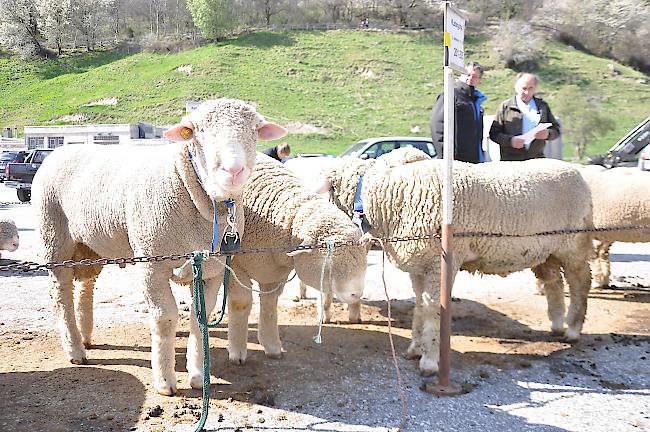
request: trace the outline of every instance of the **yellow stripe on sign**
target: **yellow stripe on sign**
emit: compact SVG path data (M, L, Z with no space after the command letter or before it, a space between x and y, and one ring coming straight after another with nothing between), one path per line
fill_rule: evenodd
M445 47L449 47L451 44L451 40L450 33L448 32L444 32L444 45Z

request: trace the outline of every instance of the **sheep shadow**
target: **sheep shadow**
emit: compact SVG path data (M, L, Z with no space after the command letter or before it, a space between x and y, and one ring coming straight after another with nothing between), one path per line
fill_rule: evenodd
M0 400L0 423L4 429L13 431L76 430L134 430L145 401L146 387L134 376L124 372L92 367L68 367L47 371L13 372L0 373L0 392L4 395Z
M257 343L256 325L249 325L249 355L244 365L230 364L225 346L228 331L224 326L210 330L211 374L219 379L212 379L210 397L217 409L232 406L233 401L317 417L315 423L302 427L282 427L281 430L328 430L325 426L336 422L375 427L397 424L400 417L400 404L396 397L396 378L385 321L359 325L327 325L323 327L321 345L313 342L318 326L303 324L315 317L292 315L296 323L279 325L285 353L281 359L268 359ZM566 376L597 380L590 386L581 385L578 391L581 395L602 394L604 386L609 385L612 393L624 395L640 386L622 386L605 375L600 375L568 345L557 346L553 352L511 350L507 343L502 352L482 350L480 344L469 350L459 351L452 342L452 373L456 382L469 384L470 394L451 399L440 399L423 391L435 378L422 378L417 371L417 361L405 359L403 355L411 339L396 327L393 332L397 363L401 371L403 389L407 395L409 415L416 419L405 430L425 430L417 423L425 418L435 423L435 427L427 429L445 428L444 419L425 417L425 412L452 411L459 413L481 410L484 415L466 417L463 430L467 430L496 421L505 422L515 430L531 430L527 419L497 407L489 407L497 390L500 405L524 403L533 408L544 408L544 404L553 402L532 397L533 390L521 389L512 394L507 390L517 386L524 374L533 382L539 369L550 369L554 384L566 384ZM149 369L149 359L136 359L136 352L148 352L151 348L126 339L114 345L110 343L98 345L92 349L127 351L125 359L106 351L96 363L104 365L133 365ZM179 385L180 403L173 399L165 407L165 417L180 415L189 409L195 413L200 410L202 391L187 388L185 383ZM621 344L650 343L650 338L641 339L620 334L612 345L615 335L588 335L585 348L607 349L610 344L614 349ZM187 330L183 325L177 333L176 371L186 373L185 354ZM488 313L487 318L500 320L500 325L516 324L512 319L468 301L468 306L456 307L469 314L478 310ZM471 332L456 324L455 334L493 334L478 328ZM521 325L501 337L518 338L526 330L527 326ZM109 390L109 400L120 400L122 385ZM540 430L552 432L563 430L547 425L540 425ZM208 423L206 430L231 430L233 426L211 429ZM87 366L73 370L82 371L99 369ZM129 358L128 350L134 350L133 358ZM210 418L218 417L212 408ZM95 376L90 382L102 381ZM466 326L485 323L476 321ZM478 399L480 403L468 404Z

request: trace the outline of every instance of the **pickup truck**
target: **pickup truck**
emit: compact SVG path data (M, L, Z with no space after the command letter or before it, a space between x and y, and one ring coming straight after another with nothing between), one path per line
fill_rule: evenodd
M19 201L24 202L30 201L31 197L31 183L36 172L44 160L54 149L33 149L26 155L24 163L8 163L5 167L5 186L16 189Z

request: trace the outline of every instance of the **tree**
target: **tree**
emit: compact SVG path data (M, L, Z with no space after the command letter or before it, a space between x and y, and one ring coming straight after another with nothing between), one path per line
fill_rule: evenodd
M516 20L509 20L501 23L498 31L493 39L493 48L503 65L510 68L523 68L534 69L537 65L539 58L542 54L540 47L540 39L537 34L528 23Z
M282 0L255 0L255 4L261 15L265 25L268 27L270 26L272 17L280 13L284 9Z
M573 85L563 88L555 97L556 100L563 101L556 111L562 122L562 132L565 138L564 142L573 145L575 148L574 155L577 160L584 158L588 144L596 137L614 128L614 123L612 119L600 113L598 101L577 86Z
M18 53L21 57L25 58L33 56L40 56L47 57L49 53L47 49L43 46L44 39L39 24L39 14L35 0L0 0L0 44Z
M204 36L208 39L216 40L220 37L222 37L235 28L236 24L234 16L233 5L230 0L188 0L187 6L192 16L195 25L202 30Z
M106 25L104 18L108 16L109 7L112 3L112 0L73 0L72 5L72 22L74 29L78 31L85 41L87 51L93 51Z
M38 5L38 10L43 23L42 26L43 35L49 43L55 47L59 55L62 53L64 44L70 32L72 9L72 5L71 0L42 0Z

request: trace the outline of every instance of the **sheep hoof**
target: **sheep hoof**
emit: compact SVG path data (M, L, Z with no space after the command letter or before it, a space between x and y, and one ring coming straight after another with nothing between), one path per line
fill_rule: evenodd
M164 387L162 388L158 388L157 391L160 395L167 396L172 396L174 395L176 390L174 388L168 387Z
M563 327L560 327L556 328L551 328L551 334L554 336L563 336L565 335L565 331Z
M565 333L565 337L567 342L577 342L580 338L580 332L568 328Z
M195 375L190 377L188 381L191 388L195 389L200 390L203 388L203 376L201 375Z
M267 358L274 359L281 359L283 355L281 351L279 352L266 352L265 354Z
M84 342L83 344L86 349L91 349L92 347L92 346L91 342Z
M245 364L245 357L229 357L229 362L232 364L240 366Z
M361 324L362 322L363 321L359 318L350 318L349 321L350 324Z
M435 374L438 370L438 362L434 360L425 358L427 357L423 357L420 359L419 366L420 374L425 377L431 376Z
M70 363L74 364L75 365L83 365L88 364L88 361L86 357L82 357L81 359L73 359L75 358L70 359Z
M422 356L422 352L420 348L417 345L411 344L407 350L406 354L406 358L409 359L420 359Z

